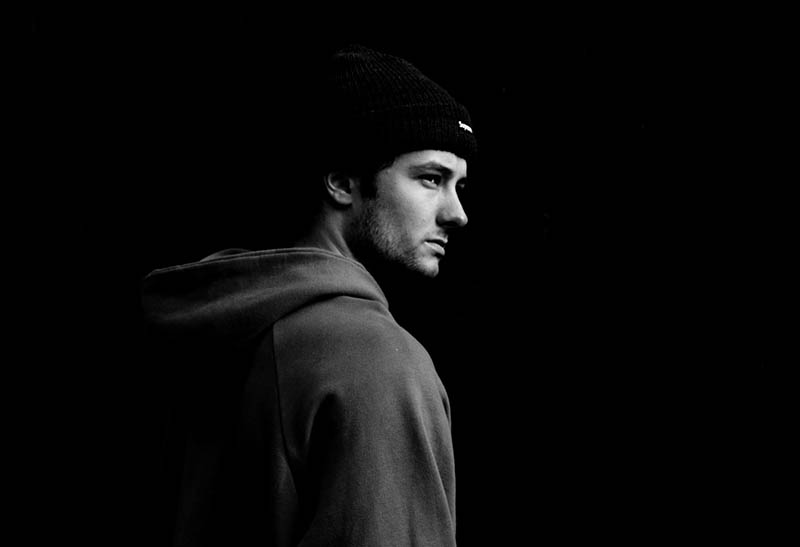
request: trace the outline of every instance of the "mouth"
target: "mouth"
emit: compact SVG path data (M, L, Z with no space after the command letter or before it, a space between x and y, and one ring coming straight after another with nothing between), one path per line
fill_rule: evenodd
M438 239L434 239L432 240L426 240L426 244L436 252L434 253L444 256L445 254L445 247L447 243L446 240Z

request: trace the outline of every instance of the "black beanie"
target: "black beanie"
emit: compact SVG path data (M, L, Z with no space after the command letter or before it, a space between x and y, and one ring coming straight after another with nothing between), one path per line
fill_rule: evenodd
M430 149L451 152L469 161L477 153L477 143L468 111L443 88L422 73L406 60L358 45L350 45L336 52L329 61L325 84L323 103L323 154L328 160L328 166L340 167L379 160L388 161L402 153Z

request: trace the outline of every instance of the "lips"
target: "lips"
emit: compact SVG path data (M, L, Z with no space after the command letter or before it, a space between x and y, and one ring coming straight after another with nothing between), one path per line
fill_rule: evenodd
M445 247L448 241L441 239L433 239L425 241L437 254L445 255Z

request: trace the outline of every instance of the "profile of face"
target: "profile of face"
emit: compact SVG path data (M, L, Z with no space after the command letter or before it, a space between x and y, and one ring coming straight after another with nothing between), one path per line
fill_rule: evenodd
M448 239L453 230L466 226L468 219L458 195L466 183L467 161L450 152L435 150L423 150L400 155L388 166L377 172L372 193L357 185L353 198L353 222L351 234L356 258L366 262L378 261L404 267L410 271L434 278L439 272L439 262L445 256Z

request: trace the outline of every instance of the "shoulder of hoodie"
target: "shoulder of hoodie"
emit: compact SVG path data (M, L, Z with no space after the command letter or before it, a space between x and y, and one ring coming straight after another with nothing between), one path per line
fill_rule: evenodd
M402 379L409 377L427 376L432 368L432 361L427 351L415 338L398 324L383 304L378 301L349 296L339 296L308 305L279 320L273 330L276 357L284 362L278 365L290 366L295 373L301 371L310 379L334 375L340 378L357 378L361 382L371 377L383 382L390 378Z

